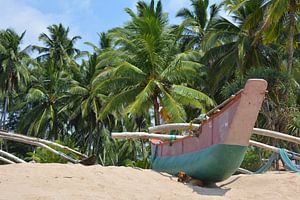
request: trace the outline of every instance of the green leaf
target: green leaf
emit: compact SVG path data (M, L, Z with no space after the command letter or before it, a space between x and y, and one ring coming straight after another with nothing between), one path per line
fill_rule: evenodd
M159 88L163 95L161 98L162 100L162 104L163 106L166 110L171 119L172 122L181 122L185 121L186 117L186 114L181 104L174 99L164 88L164 86L160 83L156 81L156 84Z
M76 86L72 86L69 91L71 94L76 95L86 95L88 94L88 90L85 88L81 86L77 85Z
M141 114L141 113L147 109L147 102L151 101L151 98L154 92L155 84L154 80L150 80L146 86L138 95L135 99L135 101L131 104L130 104L126 110L126 113L130 113L133 115Z
M212 99L205 94L201 92L191 88L185 86L179 85L173 85L172 88L171 92L172 96L177 99L180 103L184 105L188 105L197 108L199 108L204 111L206 107L210 107L214 105L214 103Z

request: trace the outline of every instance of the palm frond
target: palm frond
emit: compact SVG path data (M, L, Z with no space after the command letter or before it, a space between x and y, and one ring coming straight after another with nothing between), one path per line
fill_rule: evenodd
M154 92L155 86L155 82L154 80L150 80L146 86L144 88L136 97L133 103L130 104L126 110L126 113L129 113L134 116L135 115L139 114L140 115L144 112L142 111L147 111L147 105L151 102L151 98Z
M161 101L162 106L164 107L167 112L171 122L181 122L185 121L186 117L186 114L184 109L180 103L178 102L167 92L162 84L156 81L155 82L156 84L159 88L162 93Z

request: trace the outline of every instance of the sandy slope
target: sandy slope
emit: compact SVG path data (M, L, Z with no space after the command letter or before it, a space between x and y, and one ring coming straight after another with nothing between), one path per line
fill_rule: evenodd
M289 199L300 199L300 174L285 172L278 172L259 175L245 175L233 176L229 179L216 185L219 187L211 188L204 188L177 183L176 179L166 174L162 174L149 170L145 170L122 167L112 167L92 166L88 167L77 165L45 164L14 164L12 165L0 165L0 199L5 200L10 199L14 200L21 199L47 200L54 199L74 200L79 199L170 199L199 199L203 200L218 199L228 199L232 200L239 199L259 200L264 199L280 199L284 200Z

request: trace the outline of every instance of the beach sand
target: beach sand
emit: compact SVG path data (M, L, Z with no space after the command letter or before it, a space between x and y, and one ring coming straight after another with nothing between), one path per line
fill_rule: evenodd
M265 174L249 175L239 175L233 176L225 181L218 183L212 188L205 188L177 182L177 178L164 173L160 173L150 170L144 170L136 168L120 167L85 166L69 164L11 164L11 165L0 165L0 200L16 200L20 199L25 200L69 200L119 199L164 199L168 200L185 199L191 200L195 199L208 200L216 199L227 200L274 200L278 199L283 200L300 200L300 173L282 172L270 172Z

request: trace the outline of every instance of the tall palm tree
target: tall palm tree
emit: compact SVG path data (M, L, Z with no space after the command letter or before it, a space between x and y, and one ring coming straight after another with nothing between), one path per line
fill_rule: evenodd
M208 81L212 90L212 94L216 94L223 84L235 76L236 73L245 74L250 69L254 67L279 67L279 55L272 45L266 45L261 42L262 38L257 39L256 34L260 23L263 19L264 13L264 8L261 7L261 1L259 0L248 1L243 4L233 8L232 7L237 5L238 1L234 0L224 1L225 7L231 9L231 20L224 18L217 20L213 27L214 32L210 34L210 38L207 40L219 40L221 44L214 45L207 51L201 61L209 67L208 76Z
M38 59L41 60L46 60L49 58L53 59L58 68L62 68L62 66L68 63L69 59L72 59L80 53L79 49L75 48L74 46L76 41L82 37L78 36L75 36L71 38L69 38L69 28L65 28L62 24L57 25L55 24L48 27L47 28L50 34L48 35L45 33L40 34L39 39L41 41L46 45L44 47L38 46L32 46L42 55L39 55Z
M102 148L101 135L105 128L104 122L99 119L100 109L101 111L102 106L107 99L106 95L100 93L97 89L97 84L101 83L102 79L106 78L101 76L101 69L97 68L98 59L96 54L92 54L94 55L90 55L89 60L83 62L77 75L75 75L71 82L70 89L69 87L68 94L69 102L66 106L69 113L69 120L71 126L75 127L74 137L76 137L78 142L81 144L88 153L98 155Z
M13 93L18 90L19 86L22 84L26 84L29 79L28 67L24 63L31 61L28 55L28 51L29 47L23 48L22 50L20 46L25 33L24 31L20 36L17 33L10 29L0 31L0 90L3 94L4 100L2 107L2 112L1 119L0 128L4 129L4 127L7 115L8 107L10 103L10 98L12 98Z
M295 0L270 0L264 5L266 8L265 17L262 25L258 35L262 33L270 40L268 42L276 40L279 38L280 30L286 32L286 39L287 65L287 70L290 75L292 71L294 52L295 50L294 46L295 46L294 42L295 36L297 32L297 23L299 16L299 11L300 5L299 1Z
M269 1L261 1L261 7L265 9L264 17L260 24L260 29L256 33L256 37L260 39L263 34L265 43L275 42L274 41L282 39L283 38L279 36L285 31L285 44L287 55L287 70L291 75L292 70L294 53L295 49L295 36L297 33L297 23L299 16L299 9L300 5L299 1L295 0L271 0ZM233 7L234 9L243 5L247 3L247 0L237 1L227 0L227 2L234 2L235 4Z
M91 47L92 47L94 51L95 52L99 55L102 51L109 50L111 47L112 49L112 39L109 34L105 32L100 32L102 33L98 34L99 38L99 46L97 46L90 42L86 42L84 43Z
M196 52L185 52L180 54L178 46L176 46L176 36L167 23L167 18L166 14L162 12L162 6L159 0L155 6L154 0L148 4L140 0L137 4L137 14L130 9L126 9L127 13L131 16L131 21L123 28L117 28L109 32L118 48L102 54L100 63L106 64L109 59L115 68L111 70L111 79L98 86L99 90L104 90L108 87L116 86L116 92L113 92L110 100L103 110L102 115L119 108L123 105L126 107L126 112L132 116L139 116L145 113L149 113L149 108L153 106L155 123L156 125L161 123L161 116L164 116L164 121L181 121L185 120L186 114L184 110L184 106L194 106L202 109L213 104L212 100L203 93L194 89L187 87L184 83L196 76L196 68L202 68L200 64L189 60L189 58L195 56Z
M31 78L32 79L30 85L27 89L24 103L22 108L23 112L21 114L20 119L20 123L18 124L18 128L20 132L45 138L54 139L63 139L63 137L66 132L66 128L64 124L66 124L67 120L64 116L64 107L67 103L67 99L65 93L69 85L70 75L64 71L58 71L55 66L54 61L49 61L45 63L36 63L32 66L31 73L32 73Z
M218 14L220 7L214 4L209 7L209 0L190 0L191 6L191 11L187 8L183 8L178 11L176 17L180 17L184 20L179 27L182 31L181 42L183 43L184 49L189 49L194 48L198 49L200 48L205 49L203 42L208 35L212 26L214 22L219 16Z

